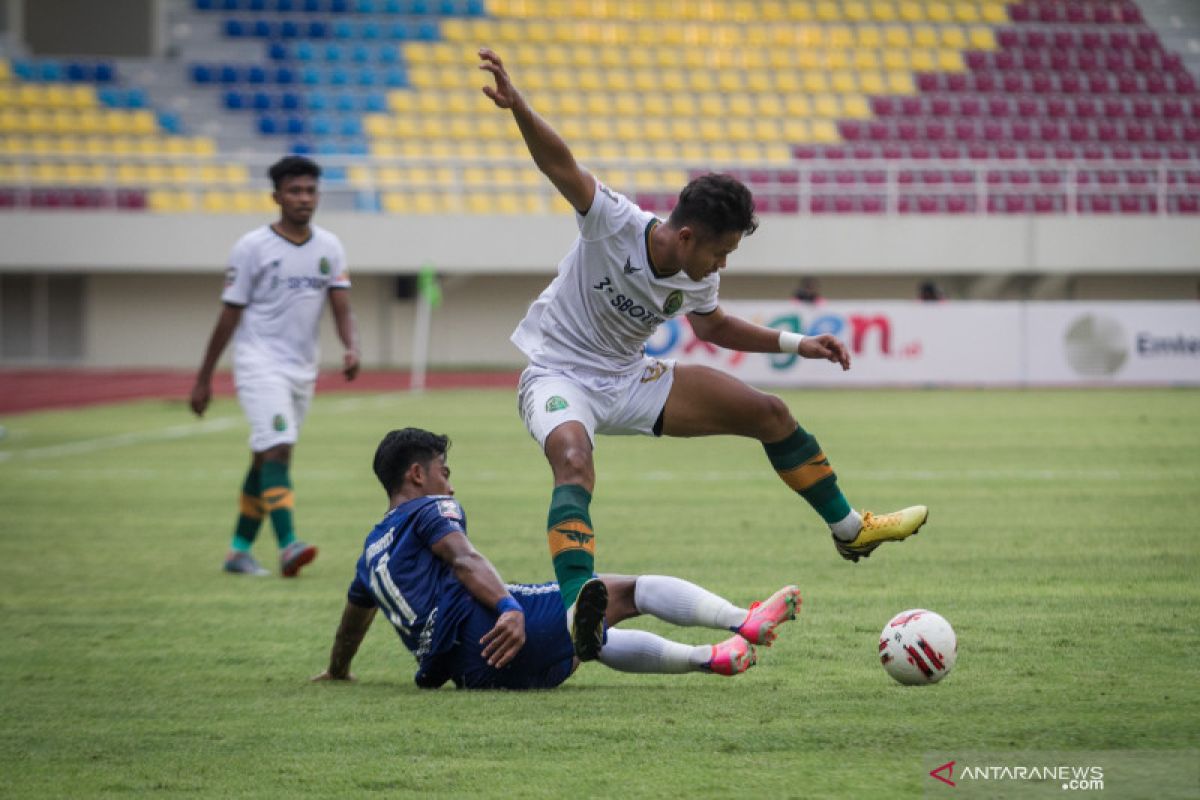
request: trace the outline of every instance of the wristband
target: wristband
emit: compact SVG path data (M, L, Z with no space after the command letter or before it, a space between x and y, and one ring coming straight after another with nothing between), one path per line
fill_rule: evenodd
M801 334L788 331L780 331L779 336L779 350L781 353L798 354L798 348L801 342L805 337Z
M496 607L496 612L501 615L510 611L517 611L523 613L523 607L510 595L505 595L499 602Z

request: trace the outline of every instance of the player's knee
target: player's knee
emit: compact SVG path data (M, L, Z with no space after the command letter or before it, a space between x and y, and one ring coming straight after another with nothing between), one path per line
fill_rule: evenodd
M761 401L761 408L758 415L759 425L758 435L761 441L777 441L789 435L795 428L797 424L788 407L781 399L773 395L763 394Z
M595 480L594 467L590 448L581 447L572 445L561 449L551 463L557 484L571 483L583 486L590 489L594 484Z

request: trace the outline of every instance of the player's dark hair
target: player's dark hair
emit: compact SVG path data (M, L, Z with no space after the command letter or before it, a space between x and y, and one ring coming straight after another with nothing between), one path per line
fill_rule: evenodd
M435 434L426 430L410 427L390 431L379 444L374 457L373 466L374 471L381 484L389 496L402 486L405 474L413 463L418 463L427 467L430 462L438 456L446 453L451 443L447 436Z
M282 182L285 178L305 176L309 176L319 180L321 173L321 168L317 163L305 157L292 155L282 158L269 168L268 173L275 189L279 189Z
M753 197L750 191L742 182L727 174L711 173L695 178L681 191L677 204L669 216L669 223L672 228L678 229L686 226L700 229L701 235L719 236L730 231L738 231L746 235L752 234L758 226Z

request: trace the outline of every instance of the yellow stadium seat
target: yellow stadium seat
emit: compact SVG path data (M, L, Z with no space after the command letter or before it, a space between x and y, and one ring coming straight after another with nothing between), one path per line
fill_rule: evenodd
M896 11L892 3L887 0L875 0L871 6L871 18L878 22L891 22L895 20L897 16Z
M368 136L375 138L385 138L391 135L391 117L381 114L367 114L364 119L364 129Z
M838 3L828 0L818 0L815 10L815 15L817 19L823 22L837 22L842 20L841 10Z
M802 0L798 2L789 2L787 8L787 13L788 19L794 22L807 22L813 20L815 16L811 3L806 0Z
M916 71L933 71L936 67L936 60L933 52L926 50L913 50L910 55L910 60L911 68Z
M676 118L669 121L671 136L676 142L687 142L697 137L697 121L693 118Z
M951 22L952 16L950 7L945 2L935 1L926 4L926 14L928 19L933 22L940 23Z
M376 140L369 143L369 151L371 155L376 158L386 159L395 157L399 154L393 142Z
M871 115L871 110L867 99L862 95L852 95L844 98L842 112L845 117L856 119L868 119ZM880 81L880 91L867 90L864 85L864 90L871 94L877 94L882 93L882 81Z
M752 140L754 135L754 130L750 121L745 119L735 118L731 118L726 121L726 137L733 142L746 142Z
M736 155L733 147L722 142L709 143L707 147L708 159L709 163L722 164L728 164L736 160Z
M965 68L961 50L941 50L938 54L938 68L943 71L952 72L962 72Z
M939 47L940 41L937 28L927 25L913 27L912 36L913 46L920 48L925 48L930 49Z
M785 119L782 124L782 135L785 140L790 141L807 141L810 134L810 129L808 121L797 119Z
M789 94L804 91L804 74L790 70L781 70L774 75L774 87L776 91L782 94Z
M814 107L814 117L835 118L841 116L841 104L838 97L833 95L820 95L815 98Z
M749 117L754 115L755 111L755 104L752 96L742 93L732 95L728 98L727 109L727 113L732 117Z
M907 23L914 23L926 21L924 6L915 0L900 0L897 6L897 12L900 19Z
M775 94L765 94L754 98L755 111L755 115L760 117L775 118L783 115L783 103L779 95Z
M855 23L861 23L866 21L869 17L868 9L866 4L860 0L847 0L843 3L842 10L843 18Z
M841 94L847 94L857 92L858 88L857 74L853 72L841 71L832 74L830 81L830 88L835 92Z
M912 75L909 73L893 72L888 74L887 79L888 86L890 93L899 94L914 94L915 87Z
M780 140L782 131L779 121L775 119L767 119L761 118L754 121L754 127L753 138L760 143L772 143Z
M615 124L616 138L622 142L630 142L643 138L643 128L639 119L631 118L623 118L617 120Z
M982 4L981 15L984 21L994 24L1006 24L1009 20L1007 11L1004 4L995 2L986 2Z
M691 161L699 161L705 159L707 150L703 143L688 140L690 141L683 141L682 146L678 148L676 156Z
M183 138L189 149L187 151L190 155L202 157L210 157L216 155L216 143L213 138L205 136L197 136L193 137L178 137Z
M223 214L233 213L234 204L232 195L228 193L220 191L212 191L204 193L202 204L202 210L208 213Z
M984 50L993 50L997 49L997 43L992 29L987 27L975 26L970 29L969 34L970 47L973 49Z
M883 33L879 27L872 25L860 25L857 29L857 47L863 50L872 51L880 49L883 44Z
M882 56L883 68L890 72L908 71L910 68L910 63L911 50L890 49L884 51Z
M175 204L175 193L171 191L155 189L149 192L147 200L149 209L153 212L160 213L173 213L176 211Z
M826 38L828 46L834 49L847 49L855 46L855 33L853 27L842 25L831 25L826 32Z
M711 142L723 140L725 136L724 126L721 119L716 118L702 118L697 125L697 132L700 139L706 142Z
M941 35L941 43L944 47L962 50L967 47L967 37L963 29L956 27L950 26L942 28Z
M642 96L631 92L620 92L614 98L613 103L613 107L617 114L623 116L641 116L643 109Z
M740 71L734 70L725 70L718 73L717 78L717 86L722 92L732 93L741 92L745 89L744 76Z
M789 164L793 162L793 158L791 148L785 143L772 144L764 145L763 159L773 164Z
M872 95L883 94L887 92L885 78L880 72L874 71L868 71L859 74L859 87L861 92L868 95Z
M811 100L807 95L795 94L786 96L785 107L786 115L790 117L806 117L811 116L813 112Z
M803 78L803 87L804 91L810 94L817 94L824 93L829 91L829 82L826 75L821 72L807 72Z
M724 95L712 92L708 92L700 96L699 101L699 111L701 115L708 117L720 117L726 113L726 99Z
M7 81L11 79L11 69L8 61L4 59L0 59L0 81Z
M912 46L912 40L910 34L909 28L904 26L891 26L886 29L884 35L884 41L887 48L908 48Z
M810 133L812 140L819 143L834 143L840 141L840 139L835 122L831 120L818 120L813 122Z
M736 159L743 162L757 162L762 160L762 148L760 144L756 142L739 142L734 145L734 150Z
M859 50L854 53L853 62L853 68L860 72L880 69L880 62L879 53L875 50Z
M953 10L953 18L959 22L966 23L978 22L980 18L979 10L972 0L959 0L955 4Z
M350 185L356 188L361 188L370 187L373 183L370 171L366 166L360 165L350 165L347 171L347 177Z
M170 164L165 167L168 176L168 180L171 184L178 185L186 185L194 183L196 180L197 172L196 168L188 164Z

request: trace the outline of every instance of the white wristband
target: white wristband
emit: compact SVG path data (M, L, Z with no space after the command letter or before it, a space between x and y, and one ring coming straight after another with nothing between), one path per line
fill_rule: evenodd
M780 353L798 354L798 349L801 342L805 337L803 335L789 331L780 331L779 336L779 349Z

